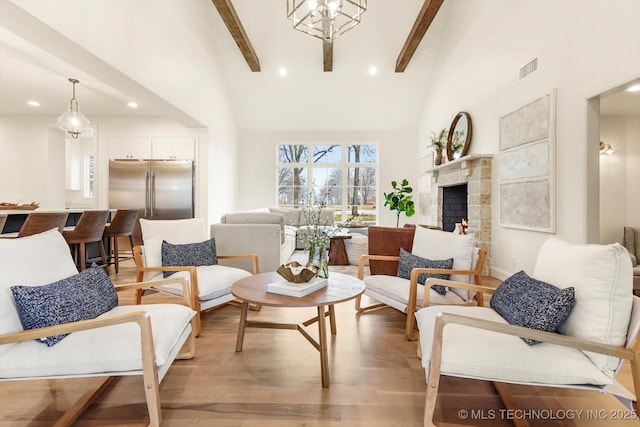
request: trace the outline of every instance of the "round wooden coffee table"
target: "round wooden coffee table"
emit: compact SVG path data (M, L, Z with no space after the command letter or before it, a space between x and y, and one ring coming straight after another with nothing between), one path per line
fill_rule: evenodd
M267 285L276 281L281 280L281 276L274 272L268 272L254 275L237 281L232 285L231 292L237 298L243 301L236 345L236 352L242 352L244 334L247 327L282 329L296 329L320 352L320 358L322 381L322 386L326 388L330 386L325 317L329 317L332 336L337 333L336 326L334 304L339 303L353 299L364 292L365 286L361 280L347 275L333 272L329 273L328 286L303 297L296 297L267 292ZM262 321L253 321L247 319L250 303L283 308L292 307L317 307L317 316L298 324L292 324ZM319 343L312 337L306 328L316 322L318 323L318 329Z

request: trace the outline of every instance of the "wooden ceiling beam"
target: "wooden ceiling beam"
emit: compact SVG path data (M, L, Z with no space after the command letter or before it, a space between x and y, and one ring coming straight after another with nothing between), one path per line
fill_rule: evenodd
M420 12L402 49L396 61L396 72L404 72L417 48L440 8L444 0L425 0Z
M252 72L260 72L260 65L259 60L233 6L231 0L212 0L212 1L245 59Z
M323 54L324 72L333 72L333 43L329 41L323 40Z

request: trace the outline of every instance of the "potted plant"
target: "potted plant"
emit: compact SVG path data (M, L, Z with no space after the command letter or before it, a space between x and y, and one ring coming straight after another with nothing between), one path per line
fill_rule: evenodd
M446 148L448 132L444 127L437 133L432 131L430 137L429 136L431 143L428 147L434 147L435 151L435 155L434 164L436 166L441 165L443 161L443 150Z
M409 186L408 180L403 179L399 187L396 181L391 181L393 191L389 193L384 193L385 202L383 206L389 206L389 209L397 211L397 220L396 227L399 227L399 218L401 213L404 212L407 217L409 217L415 214L415 206L412 197L412 187Z

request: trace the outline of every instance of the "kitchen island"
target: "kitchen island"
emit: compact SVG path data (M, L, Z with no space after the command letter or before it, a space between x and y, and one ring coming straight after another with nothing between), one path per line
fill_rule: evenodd
M96 210L94 209L47 209L39 208L34 210L1 209L0 210L0 215L7 215L7 220L1 232L2 234L9 233L14 233L18 232L29 214L33 212L67 212L69 215L65 227L71 227L75 226L82 213L87 210ZM115 209L110 209L111 213L115 212Z

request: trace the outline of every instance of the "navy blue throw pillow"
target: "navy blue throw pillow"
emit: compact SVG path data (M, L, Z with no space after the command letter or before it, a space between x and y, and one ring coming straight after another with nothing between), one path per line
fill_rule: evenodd
M570 314L575 304L575 293L573 287L562 289L548 283L531 278L523 270L506 279L496 290L490 301L490 307L503 317L510 324L551 332L556 332L558 328ZM528 345L534 345L541 342L532 339L522 338Z
M401 247L400 253L397 277L408 279L410 279L411 271L414 268L452 269L453 262L453 258L445 260L432 260L414 255L402 248ZM418 276L418 283L423 284L423 285L428 278L435 278L447 280L450 278L450 274L435 274L423 273ZM431 288L439 294L444 295L448 292L448 288L440 285L433 285Z
M12 286L11 290L16 304L18 315L25 330L68 323L95 318L104 313L109 311L118 305L118 298L114 287L108 276L102 268L95 265L78 274L44 286ZM51 347L63 339L67 334L38 338L37 340Z
M215 241L216 239L212 238L206 241L196 243L184 244L172 244L164 240L161 247L162 266L198 266L217 265L218 263ZM175 273L170 271L166 271L162 274L165 278Z

